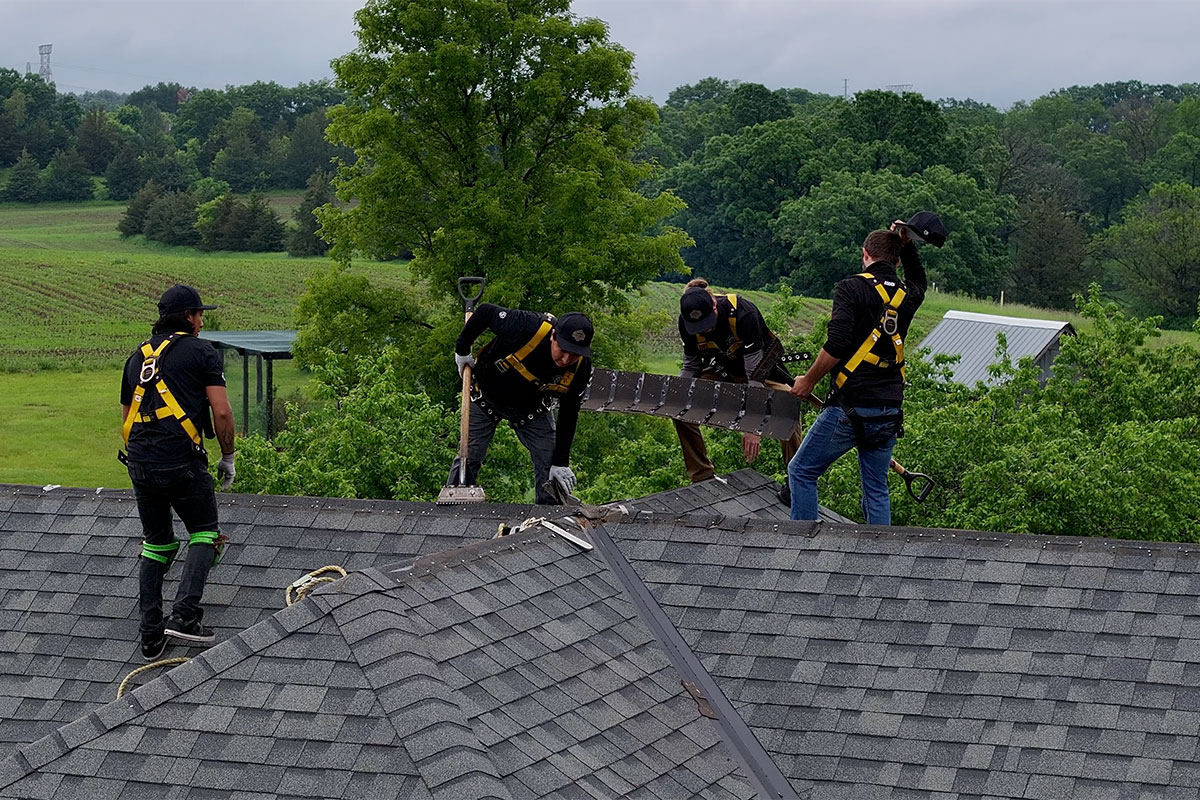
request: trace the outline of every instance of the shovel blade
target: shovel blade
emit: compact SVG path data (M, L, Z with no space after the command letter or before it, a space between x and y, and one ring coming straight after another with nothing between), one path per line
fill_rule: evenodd
M444 505L453 504L464 504L486 502L486 494L481 486L445 486L440 491L436 503Z

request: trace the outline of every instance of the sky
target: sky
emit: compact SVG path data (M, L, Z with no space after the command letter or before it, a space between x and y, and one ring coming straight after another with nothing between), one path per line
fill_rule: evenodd
M635 53L636 93L663 103L672 89L708 76L832 94L907 85L928 98L970 98L1005 108L1067 86L1126 80L1175 84L1200 81L1200 52L1193 33L1200 28L1200 1L1176 0L572 0L575 15L602 18L610 27L610 38ZM0 68L40 70L38 45L52 43L51 70L59 91L113 90L127 92L162 81L204 88L273 80L286 86L333 76L328 62L356 47L354 14L364 0L0 0Z

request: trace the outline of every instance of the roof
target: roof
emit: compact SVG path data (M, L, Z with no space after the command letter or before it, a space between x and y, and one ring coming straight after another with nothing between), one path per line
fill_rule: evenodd
M1053 347L1064 333L1074 335L1074 330L1068 322L1031 319L958 311L947 311L942 320L924 339L919 346L929 350L929 357L940 354L961 356L959 362L953 366L953 380L972 387L978 382L993 383L986 369L996 361L997 333L1004 332L1007 341L1008 351L1014 363L1023 357L1032 357L1036 362Z
M800 522L724 513L769 486L746 473L627 503L624 515L590 527L571 517L554 521L595 548L585 551L543 524L494 540L496 526L548 509L221 495L234 542L205 595L220 643L208 650L171 648L195 658L114 701L115 684L140 661L135 645L137 515L127 492L0 488L0 797L599 797L746 797L785 780L785 796L825 798L1200 798L1200 568L1200 548L1190 545ZM333 561L350 567L351 576L283 609L282 587L300 573Z
M258 331L201 331L199 338L210 341L220 348L236 350L241 355L258 355L268 359L292 359L291 349L298 336L297 330L260 330Z

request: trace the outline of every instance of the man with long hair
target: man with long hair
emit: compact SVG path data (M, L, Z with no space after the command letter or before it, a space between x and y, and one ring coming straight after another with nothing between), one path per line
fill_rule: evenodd
M196 337L203 327L203 313L217 307L204 304L194 287L175 284L162 295L151 336L129 357L124 367L121 390L123 433L129 453L121 455L129 470L144 534L139 577L140 633L143 657L152 662L164 651L168 637L207 645L216 639L212 630L202 624L203 610L200 604L209 571L218 557L223 540L219 531L214 482L209 470L202 437L217 438L222 455L216 471L226 490L234 480L234 417L227 395L221 357L213 345ZM172 508L190 534L185 561L171 615L164 620L162 609L162 581L181 545L173 531Z

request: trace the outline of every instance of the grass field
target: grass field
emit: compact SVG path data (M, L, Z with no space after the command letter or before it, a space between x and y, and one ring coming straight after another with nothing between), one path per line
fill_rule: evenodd
M119 237L115 229L125 207L121 203L93 202L80 204L0 205L0 482L122 487L130 485L123 468L114 458L119 442L119 367L135 345L146 336L156 315L155 302L165 287L177 282L197 285L206 301L223 307L204 316L210 329L294 329L296 305L308 276L328 263L325 258L293 259L283 254L207 253ZM655 372L676 373L681 360L673 320L682 286L656 282L642 289L634 304L665 314L663 327L647 343L647 368ZM1005 305L934 292L930 294L918 315L917 327L928 332L949 309L1068 321L1080 328L1077 315L1023 306ZM278 361L274 372L277 395L284 398L301 394L309 378L290 362ZM404 286L408 275L401 264L364 262L354 267L382 285ZM241 361L231 354L225 370L238 427L241 432ZM814 320L829 313L829 299L803 299L804 317L793 322L797 331L809 330ZM268 200L285 221L299 201L298 194L276 193ZM1171 331L1156 341L1161 344L1199 341L1194 333ZM743 293L767 312L776 300L771 293L750 291ZM252 413L252 430L261 430L262 411ZM251 362L251 401L254 405L254 366Z

